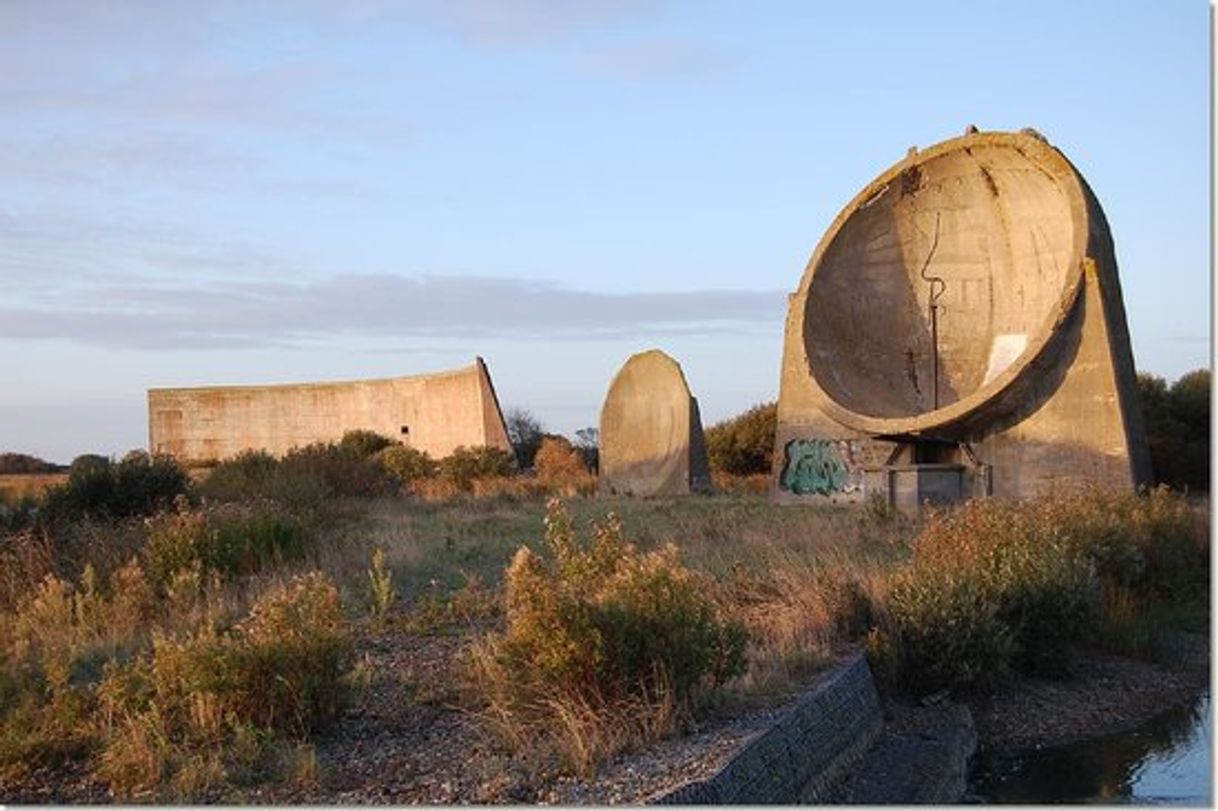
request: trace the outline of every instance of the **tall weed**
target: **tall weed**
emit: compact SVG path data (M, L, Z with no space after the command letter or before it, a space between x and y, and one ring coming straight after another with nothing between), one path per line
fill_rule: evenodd
M698 696L744 671L744 629L720 620L703 579L682 565L674 546L643 554L623 538L621 526L612 515L594 528L591 540L580 540L562 503L553 499L546 515L546 559L521 547L506 572L506 633L485 638L475 650L473 672L500 730L514 741L538 734L548 739L580 770L591 768L588 753L606 754L602 745L574 749L561 733L589 726L606 730L626 705L650 708L644 713L653 732L668 731L679 718L688 717Z

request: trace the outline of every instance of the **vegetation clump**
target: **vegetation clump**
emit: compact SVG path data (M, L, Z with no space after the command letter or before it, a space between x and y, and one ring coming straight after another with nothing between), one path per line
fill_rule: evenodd
M258 504L222 504L201 509L193 509L181 502L177 511L163 513L148 520L147 557L153 581L164 587L180 572L193 569L206 578L215 573L224 580L303 560L312 548L312 538L308 527L302 519L273 502Z
M1211 372L1207 369L1198 369L1184 375L1169 386L1163 378L1147 373L1138 373L1137 383L1155 482L1192 492L1208 492L1210 481L1210 428Z
M1148 625L1131 634L1129 605L1138 605L1147 617L1162 617L1162 605L1196 606L1208 592L1208 540L1194 510L1182 496L1160 489L1143 496L1088 493L1047 496L1030 502L978 501L933 516L915 543L913 561L893 577L885 605L886 619L868 640L876 668L897 684L914 691L986 689L998 685L1012 672L1053 672L1060 669L1070 647L1095 639L1120 653L1151 653L1157 643L1144 641L1155 632Z
M169 507L175 499L189 492L189 478L185 470L171 457L150 455L142 451L132 451L116 463L103 456L89 455L79 457L70 464L68 482L48 489L41 514L51 523L61 523L82 518L112 520L151 514Z
M349 431L336 443L315 443L290 450L280 460L263 451L245 451L214 466L199 487L200 494L207 498L223 501L268 500L303 509L318 509L328 499L336 497L366 497L387 494L398 486L397 480L383 462L385 452L398 446L388 439L367 431Z
M439 462L439 476L457 487L460 491L469 492L473 489L473 482L478 479L507 476L516 469L516 460L512 453L493 446L460 446Z
M595 476L589 472L583 455L566 438L546 436L542 441L535 457L534 465L538 481L550 492L566 497L591 494L595 489Z
M745 636L742 626L722 621L701 577L682 565L674 545L643 554L623 538L621 526L612 515L594 528L591 541L580 542L562 502L551 500L546 517L547 558L521 547L507 569L505 582L506 632L486 638L474 656L474 674L500 730L517 743L547 737L575 767L587 773L597 760L623 746L668 733L679 720L687 717L702 693L743 672Z
M713 471L738 476L771 473L775 439L777 404L772 402L757 405L737 416L715 424L706 430L705 437L709 461Z
M405 445L390 445L379 453L380 462L403 486L408 488L417 481L435 477L439 470L438 465L427 452Z
M215 602L221 595L195 578L195 594L180 590L160 598L135 559L104 580L87 567L79 584L50 575L6 617L0 636L0 779L20 777L35 769L75 760L84 762L122 798L146 794L169 799L195 799L271 767L282 742L298 741L333 717L346 698L352 646L334 583L316 571L266 589L236 622Z
M101 732L100 775L125 793L165 785L193 797L210 786L198 784L199 778L221 785L237 771L258 765L277 732L297 739L335 717L347 696L346 677L352 666L352 649L336 587L326 576L313 571L261 595L246 617L225 633L209 626L180 637L155 635L151 651L127 663L108 665L97 691ZM198 764L207 766L200 776Z

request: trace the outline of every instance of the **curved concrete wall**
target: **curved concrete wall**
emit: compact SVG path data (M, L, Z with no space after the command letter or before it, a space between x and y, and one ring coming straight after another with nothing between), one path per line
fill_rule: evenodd
M612 381L601 412L600 424L599 489L601 493L616 493L640 496L685 494L710 488L709 470L697 401L691 394L680 365L665 353L653 349L631 356Z
M439 458L448 455L458 446L488 445L511 450L502 414L485 363L478 357L472 365L458 370L408 377L331 383L167 389L152 389L148 391L150 451L169 454L186 461L222 460L247 449L264 450L279 456L294 447L339 439L348 430L367 429L401 441Z

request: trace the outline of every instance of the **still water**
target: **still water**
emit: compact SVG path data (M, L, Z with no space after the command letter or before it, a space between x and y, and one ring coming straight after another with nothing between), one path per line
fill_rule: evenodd
M1208 691L1186 706L1162 714L1136 730L1065 747L979 755L971 776L967 801L995 803L1043 804L1052 803L1105 803L1210 806L1212 802L1212 710Z

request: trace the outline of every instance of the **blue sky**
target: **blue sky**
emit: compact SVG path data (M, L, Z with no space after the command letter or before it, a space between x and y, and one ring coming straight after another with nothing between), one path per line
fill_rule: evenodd
M1037 128L1076 164L1099 197L1113 230L1137 366L1169 378L1210 363L1209 6L1202 2L716 2L491 0L195 3L3 0L0 13L0 448L66 461L83 452L119 453L145 444L147 387L343 379L421 373L486 358L504 407L524 406L560 433L595 424L609 380L628 354L657 345L680 360L708 423L777 396L785 304L819 238L842 206L908 149L959 135L969 123L985 129Z

